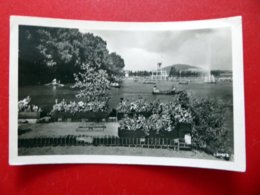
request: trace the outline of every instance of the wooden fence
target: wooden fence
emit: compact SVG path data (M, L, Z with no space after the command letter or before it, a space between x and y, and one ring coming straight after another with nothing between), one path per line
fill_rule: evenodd
M170 148L176 150L191 150L191 145L186 144L183 139L160 138L131 138L107 137L90 137L83 135L78 136L70 135L66 136L53 138L46 137L32 138L18 138L18 148L24 147L29 148L35 147L56 146L85 146L89 145L98 146L115 146L132 147L155 148Z

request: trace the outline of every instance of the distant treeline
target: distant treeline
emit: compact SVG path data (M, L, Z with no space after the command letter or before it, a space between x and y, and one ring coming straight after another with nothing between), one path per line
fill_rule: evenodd
M179 77L196 76L200 76L200 73L199 72L187 71L188 70L182 71L171 71L175 69L176 68L172 67L170 73L169 72L168 76L173 77ZM152 71L128 71L129 76L138 76L143 77L150 76L152 75Z
M193 71L187 70L182 70L184 71L178 70L174 67L171 67L169 74L170 77L197 77L202 75L200 74L202 73Z
M129 76L141 76L139 77L151 76L152 75L152 71L128 71Z
M173 67L170 68L170 71L168 75L170 77L197 77L204 76L205 74L204 72L198 71L194 71L186 69L182 70L179 70L173 66ZM128 71L129 76L139 76L141 77L150 76L152 75L152 71ZM215 76L216 77L221 76L221 74L231 73L231 71L221 70L211 70L211 74Z
M206 74L200 71L184 70L178 70L174 67L171 67L169 74L170 77L197 77L205 75ZM232 71L218 70L210 70L211 74L215 76L216 77L217 77L224 73L229 73Z
M74 73L79 73L82 64L87 64L94 68L106 70L111 79L115 76L122 74L122 70L125 66L124 61L121 56L115 53L111 53L108 51L106 42L101 38L90 33L82 33L77 29L56 28L28 26L19 26L19 85L28 85L40 83L47 83L55 78L63 83L74 83Z
M216 77L221 76L223 74L227 74L232 75L232 71L230 70L231 71L227 70L211 70L211 74L215 76Z

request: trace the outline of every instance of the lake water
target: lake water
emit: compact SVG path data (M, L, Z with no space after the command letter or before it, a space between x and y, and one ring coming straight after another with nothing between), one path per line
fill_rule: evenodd
M77 94L77 90L71 88L71 85L66 85L63 87L58 87L39 85L29 86L19 87L19 100L29 96L31 97L31 103L39 106L50 111L56 99L60 100L64 99L67 101L80 101L74 96ZM232 83L220 83L214 84L198 83L190 83L187 85L179 85L178 83L171 81L157 81L157 87L161 90L169 90L174 85L177 90L186 90L190 96L195 97L209 97L221 99L227 102L232 102ZM172 100L172 96L168 95L153 95L152 92L153 84L144 84L142 81L136 82L130 79L125 79L127 80L123 80L121 88L111 88L110 92L112 95L110 102L110 108L115 108L119 101L121 97L130 99L135 98L142 97L151 100L159 99L164 102Z

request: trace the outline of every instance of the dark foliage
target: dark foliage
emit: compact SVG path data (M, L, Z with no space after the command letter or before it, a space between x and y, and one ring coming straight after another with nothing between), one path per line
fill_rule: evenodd
M224 123L225 109L224 104L220 102L215 100L207 99L198 99L193 101L191 107L193 117L194 129L193 127L192 138L194 147L205 150L207 152L212 154L216 152L229 152L227 145L227 139L228 131L223 127Z
M124 61L117 53L109 53L105 41L101 38L92 34L88 33L83 34L77 29L54 28L29 26L19 26L19 85L42 84L49 82L55 78L63 83L70 83L74 82L74 74L80 72L82 64L87 64L92 67L106 70L110 77L112 77L122 72L124 65Z

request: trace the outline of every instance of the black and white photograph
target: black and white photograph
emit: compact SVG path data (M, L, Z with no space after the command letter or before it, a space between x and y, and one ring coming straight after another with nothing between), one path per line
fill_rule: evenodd
M245 171L244 87L243 71L242 32L241 17L235 17L209 20L178 22L135 22L103 22L12 16L10 20L10 89L9 141L10 165L58 163L97 163L159 165L197 167L239 171Z

